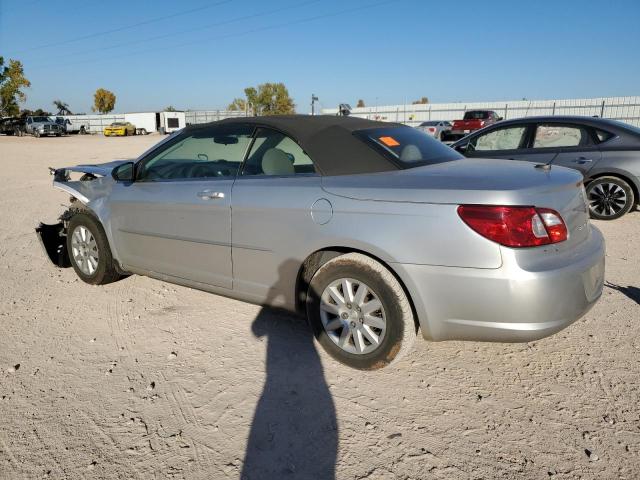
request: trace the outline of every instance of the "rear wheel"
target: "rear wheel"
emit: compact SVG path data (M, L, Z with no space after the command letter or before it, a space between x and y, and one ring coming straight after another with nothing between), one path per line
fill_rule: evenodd
M90 213L75 213L69 221L67 231L67 249L70 261L76 273L84 282L95 285L107 284L118 280L121 276L116 270L105 232L101 225Z
M35 136L33 137L39 138L40 136L40 135L39 131L35 130L33 134Z
M590 213L591 218L602 220L613 220L619 218L631 210L635 203L635 199L633 190L628 183L620 178L612 176L606 176L595 179L586 186L586 190Z
M383 265L369 257L358 253L349 253L332 259L321 267L311 280L307 299L307 314L317 340L328 353L337 360L351 367L366 370L379 369L397 361L411 349L416 337L416 329L411 307L404 290L397 280Z

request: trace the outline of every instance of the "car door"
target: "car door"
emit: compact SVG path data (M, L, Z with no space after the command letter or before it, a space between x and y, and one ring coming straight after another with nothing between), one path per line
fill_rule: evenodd
M321 227L312 219L311 212L312 205L323 196L318 175L312 161L294 140L281 132L266 128L258 128L255 134L255 139L241 173L234 184L232 204L233 220L233 253L234 289L257 302L278 306L291 306L295 305L294 292L298 269L304 259L302 253Z
M552 122L544 122L536 125L531 145L531 158L542 156L549 159L553 165L558 165L579 170L585 175L600 159L601 153L594 138L594 133L591 128L582 125Z
M125 268L138 269L225 288L232 288L231 242L231 211L230 202L233 183L252 137L253 128L248 126L194 128L182 133L149 153L137 163L135 181L129 184L119 183L115 186L110 198L112 234L116 251Z
M467 157L492 158L497 158L515 160L523 159L528 141L531 128L529 124L517 124L492 128L470 137L461 152Z

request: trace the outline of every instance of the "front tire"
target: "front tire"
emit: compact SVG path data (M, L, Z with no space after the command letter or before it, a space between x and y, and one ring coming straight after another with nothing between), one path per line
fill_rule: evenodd
M70 261L76 273L84 282L94 285L101 285L117 281L121 276L116 270L105 232L101 224L90 213L75 213L69 221L67 231L67 249Z
M307 314L317 340L330 355L340 362L351 367L364 370L379 369L396 362L411 350L416 336L416 327L411 306L403 288L393 274L377 261L360 253L348 253L334 258L320 267L311 280L307 297Z
M621 217L630 211L633 207L635 203L635 198L633 190L627 182L620 178L612 176L604 176L591 181L586 187L586 191L590 214L591 218L602 220L614 220Z

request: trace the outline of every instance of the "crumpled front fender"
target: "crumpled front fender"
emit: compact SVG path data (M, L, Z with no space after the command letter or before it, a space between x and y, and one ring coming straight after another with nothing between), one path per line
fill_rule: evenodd
M52 225L41 223L35 230L38 236L41 245L45 253L52 263L62 268L66 268L71 266L66 245L66 234L64 224L62 222Z

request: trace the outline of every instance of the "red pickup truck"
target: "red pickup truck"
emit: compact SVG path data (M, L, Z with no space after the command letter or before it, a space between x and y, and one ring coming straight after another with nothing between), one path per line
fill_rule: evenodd
M472 132L502 120L502 118L495 111L487 110L473 110L465 112L463 120L454 120L451 131L449 132L448 139L453 140L457 140Z

